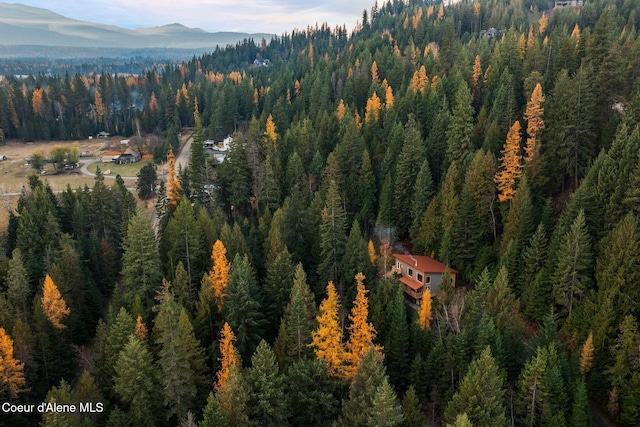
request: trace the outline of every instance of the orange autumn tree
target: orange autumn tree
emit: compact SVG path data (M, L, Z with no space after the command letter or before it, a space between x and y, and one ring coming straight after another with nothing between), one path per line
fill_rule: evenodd
M580 371L583 375L589 372L592 366L594 349L593 340L593 333L591 332L583 345L579 361Z
M61 329L66 327L61 323L62 319L68 315L70 311L60 293L57 287L49 275L47 273L43 285L43 294L41 298L41 302L44 313L56 329Z
M176 208L180 200L180 194L181 186L180 182L177 177L175 163L175 157L172 148L169 148L167 159L168 174L167 179L167 197L169 205L174 209Z
M349 339L346 345L347 357L347 364L344 369L344 377L351 380L355 375L356 371L366 352L373 344L376 332L372 324L368 322L368 300L366 295L367 291L364 286L363 281L365 277L361 271L355 277L357 284L357 292L353 307L349 316Z
M276 141L277 140L276 127L275 123L274 123L272 115L270 114L267 119L266 126L265 135L267 138L268 142L272 145L275 150L277 150Z
M381 106L381 101L377 94L374 92L370 98L367 101L365 109L365 123L371 123L379 120L379 113Z
M223 243L219 239L213 245L211 258L212 260L212 267L209 273L209 277L213 288L215 301L219 311L222 310L222 307L225 294L225 289L229 281L230 264L226 257L226 249Z
M338 118L339 121L342 121L343 118L345 113L346 109L343 99L341 99L338 106L336 110L336 114Z
M498 192L498 197L501 202L512 200L515 193L515 182L522 174L522 168L523 168L521 155L519 155L521 138L521 127L519 121L516 121L511 128L508 133L504 147L502 151L503 155L499 161L499 169L494 178L494 182L497 184Z
M327 297L321 302L318 315L316 319L318 326L312 333L312 342L308 345L313 348L317 358L325 363L328 374L333 377L341 377L343 374L343 370L346 357L346 352L342 342L343 334L339 322L338 314L339 308L338 296L333 282L329 281L326 289L327 293Z
M146 326L140 315L138 315L136 320L136 324L135 328L134 333L141 341L145 341L147 339L148 335L148 331Z
M421 302L418 320L418 324L421 330L426 330L430 328L430 323L432 319L432 309L431 293L429 288L425 288Z
M229 376L229 372L232 366L239 366L239 358L236 350L233 344L236 338L231 328L227 322L225 322L221 331L220 344L220 358L221 366L220 370L216 373L217 379L215 386L215 390L218 391L224 387Z
M526 162L530 164L533 160L538 150L536 139L537 134L546 127L542 118L544 111L542 104L545 100L540 83L538 83L533 90L531 97L527 105L524 117L527 121L527 133L528 137L525 146Z
M15 399L20 392L26 391L24 373L23 374L24 364L13 357L14 350L13 345L13 341L5 331L4 328L0 327L0 396L7 394L11 399Z
M393 91L391 87L392 86L387 86L385 92L385 109L387 109L387 110L392 108L394 104L394 98Z

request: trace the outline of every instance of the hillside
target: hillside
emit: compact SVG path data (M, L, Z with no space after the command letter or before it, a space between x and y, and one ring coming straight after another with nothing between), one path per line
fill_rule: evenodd
M20 140L83 139L102 130L127 137L162 165L156 173L148 166L138 188L155 208L154 227L119 179L112 186L98 175L93 186L53 194L46 182L34 176L12 215L0 248L0 330L11 338L0 340L24 365L6 362L14 388L0 391L20 402L76 401L88 395L108 406L103 414L79 414L72 424L183 424L305 426L582 426L610 424L623 427L640 425L640 43L639 0L597 0L549 11L547 1L482 0L449 5L415 0L376 3L353 31L318 24L264 42L253 40L138 75L101 74L7 78L0 85L0 136ZM183 128L193 131L188 168L174 166ZM229 143L221 164L210 153L219 153ZM46 415L42 424L55 423L55 415Z
M217 46L223 47L248 38L259 40L263 38L269 39L274 35L258 33L253 34L222 32L209 33L200 29L189 28L179 24L172 24L159 27L131 30L115 26L80 21L68 18L45 9L18 4L0 3L0 44L8 46L27 45L64 47L103 48L124 48L128 49L145 48L182 48L187 49L204 48L213 49Z

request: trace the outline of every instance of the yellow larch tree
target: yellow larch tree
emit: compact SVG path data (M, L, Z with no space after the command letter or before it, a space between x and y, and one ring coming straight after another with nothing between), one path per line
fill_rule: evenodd
M444 17L444 3L440 3L440 5L438 11L437 18L438 20L442 20Z
M594 349L593 340L593 335L591 331L589 336L583 345L579 361L580 368L580 372L584 375L589 372L592 366Z
M180 196L181 184L177 176L175 162L175 157L172 148L170 148L167 157L167 166L168 170L167 183L167 197L169 206L174 209L176 208L180 200Z
M222 308L226 287L229 282L229 274L231 266L226 256L227 251L223 243L219 240L217 240L212 247L212 253L211 257L212 261L212 267L209 273L209 277L213 288L215 301L219 311L223 309Z
M0 327L0 396L6 393L11 399L15 399L20 392L26 391L24 373L23 374L24 364L14 357L13 341L5 331L4 328Z
M392 108L394 104L394 98L393 91L391 87L392 86L387 86L385 94L385 109L387 109L387 110Z
M233 343L236 338L231 328L227 322L225 322L221 331L220 342L220 356L219 360L221 365L220 370L216 373L217 381L215 384L215 390L218 391L224 387L228 378L230 369L233 366L239 366L239 357Z
M535 40L535 35L533 31L533 27L530 27L527 39L527 49L529 49L533 47L535 43L536 39Z
M544 129L545 125L543 119L544 109L541 105L545 100L540 83L538 83L533 90L531 97L527 105L524 117L527 121L527 140L525 146L525 161L530 164L533 160L538 150L536 139L537 134Z
M340 99L339 105L338 106L336 110L336 114L338 118L339 121L343 121L342 120L345 114L346 108L343 99Z
M573 39L577 42L579 42L580 38L581 32L579 25L576 23L573 30L571 34L571 38Z
M326 287L327 297L320 303L319 312L316 318L317 324L317 329L312 332L312 342L308 345L313 348L317 358L325 363L328 374L333 377L342 377L346 356L346 352L342 341L343 335L339 322L338 312L339 308L338 296L334 284L330 281Z
M378 69L376 61L374 60L371 67L371 71L372 81L379 82L379 80Z
M99 122L103 120L106 114L106 106L105 106L101 95L99 91L95 91L95 101L96 111L98 118ZM152 99L154 98L155 94L152 93ZM156 102L156 106L157 108L157 104Z
M62 329L66 327L61 322L63 318L70 314L70 311L60 293L57 287L49 275L47 273L43 285L43 293L41 298L41 302L44 313L55 328Z
M521 60L524 59L525 54L526 50L526 40L524 34L525 33L521 33L517 44L519 53L519 57Z
M375 248L373 243L371 239L368 242L368 254L371 264L375 266L377 260L377 256Z
M147 339L148 335L148 330L143 320L142 321L142 316L138 315L136 320L136 324L135 328L134 333L141 341L145 341Z
M41 113L44 107L43 98L44 90L38 87L33 90L32 97L32 104L33 110L35 115L41 115Z
M265 136L267 137L267 141L271 144L274 149L277 149L276 143L277 137L276 130L276 126L273 120L273 118L271 114L270 114L267 119L266 125Z
M356 126L359 129L357 130L361 130L362 126L361 117L358 112L357 109L354 115L354 119Z
M368 322L368 299L366 295L368 291L365 288L363 282L365 277L361 271L355 277L357 284L357 292L353 307L349 316L349 324L348 328L349 334L349 339L346 344L346 364L344 368L344 377L351 380L355 375L356 371L366 352L373 344L376 332L372 324Z
M367 101L365 109L365 122L368 123L377 122L379 119L379 113L381 106L381 101L375 91Z
M421 302L418 320L418 324L421 330L426 330L430 328L430 323L432 319L431 294L429 288L425 288Z
M521 133L521 125L517 120L508 132L507 138L502 152L503 156L499 160L500 167L494 178L494 182L497 184L498 192L498 197L501 202L512 200L515 193L515 182L521 176L523 167L522 162L522 158L520 154Z
M474 62L473 69L473 85L474 89L478 89L482 83L483 75L480 56L476 55Z
M548 20L545 14L543 13L542 13L538 21L539 26L538 31L539 29L539 34L543 34L546 30L548 24Z

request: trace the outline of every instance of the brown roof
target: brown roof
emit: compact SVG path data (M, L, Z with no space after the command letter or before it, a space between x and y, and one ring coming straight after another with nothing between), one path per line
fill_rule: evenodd
M411 255L397 254L393 254L393 257L423 273L444 273L447 267L446 265L427 256ZM450 274L457 274L456 270L450 267L448 267Z
M424 286L425 285L409 276L402 276L399 280L415 291L417 292L421 291L424 287Z

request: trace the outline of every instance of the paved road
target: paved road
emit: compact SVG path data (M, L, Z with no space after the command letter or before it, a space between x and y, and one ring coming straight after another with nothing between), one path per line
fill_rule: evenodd
M93 177L96 177L95 173L88 171L88 166L96 162L101 161L99 160L101 159L97 158L96 159L92 159L87 161L82 161L81 172L86 175ZM125 180L133 180L138 178L136 177L126 177L122 176L121 178ZM116 175L102 175L106 178L113 179L115 179Z

